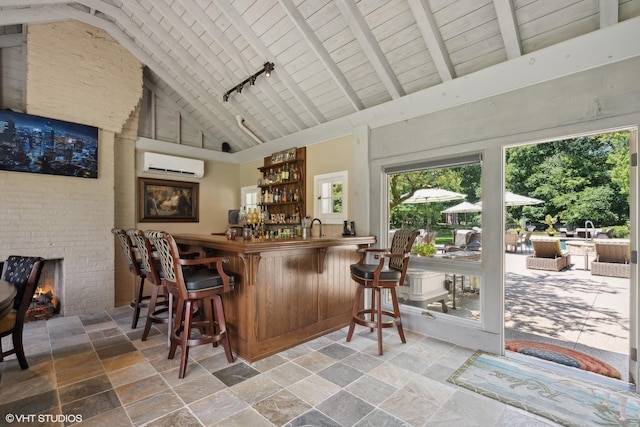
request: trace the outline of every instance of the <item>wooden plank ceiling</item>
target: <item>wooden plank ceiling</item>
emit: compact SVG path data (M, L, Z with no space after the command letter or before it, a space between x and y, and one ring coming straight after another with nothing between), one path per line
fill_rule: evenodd
M640 0L259 0L84 0L64 3L57 0L0 0L0 25L26 24L67 19L78 20L105 30L146 65L145 84L149 92L168 100L183 117L201 131L201 148L219 150L223 141L229 142L234 152L289 135L463 76L488 67L640 15ZM227 102L222 99L225 93L263 68L267 61L276 66L270 78L259 75L254 83L231 93ZM258 139L243 131L242 126L251 130Z

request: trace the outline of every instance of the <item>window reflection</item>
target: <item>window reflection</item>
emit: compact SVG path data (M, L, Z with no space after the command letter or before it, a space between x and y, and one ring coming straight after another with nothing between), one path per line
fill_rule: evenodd
M480 301L481 279L478 275L459 273L451 271L447 272L435 271L422 268L415 268L409 267L404 285L397 288L399 302L403 305L425 309L434 312L445 313L449 315L480 322Z
M481 314L480 295L482 268L482 220L480 200L482 195L481 188L481 176L482 170L480 156L471 154L463 157L433 161L426 161L387 169L389 212L388 226L390 243L395 230L403 228L413 228L421 231L413 246L411 260L405 284L398 288L399 302L404 305L479 322Z

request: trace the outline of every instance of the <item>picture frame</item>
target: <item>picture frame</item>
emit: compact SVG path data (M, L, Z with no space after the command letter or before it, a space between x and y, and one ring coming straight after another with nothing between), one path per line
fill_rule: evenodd
M191 182L144 178L140 177L138 180L138 222L199 222L199 183L195 182Z

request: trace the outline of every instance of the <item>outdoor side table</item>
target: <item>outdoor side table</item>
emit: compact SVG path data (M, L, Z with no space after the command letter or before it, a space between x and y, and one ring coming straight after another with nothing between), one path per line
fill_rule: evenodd
M443 254L437 254L433 256L435 257L445 259L450 259L460 261L479 261L481 258L481 251L455 251L451 252L447 252ZM453 278L452 285L452 308L456 310L456 283L457 275L452 273ZM462 281L461 286L464 291L464 275L461 275Z
M565 243L568 250L570 254L581 255L584 257L584 270L587 271L589 270L589 263L588 261L589 255L595 256L595 245L593 242L579 241L566 241Z

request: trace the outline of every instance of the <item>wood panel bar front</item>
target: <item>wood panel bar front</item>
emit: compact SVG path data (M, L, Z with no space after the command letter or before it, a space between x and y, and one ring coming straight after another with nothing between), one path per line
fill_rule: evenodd
M191 251L199 251L204 256L227 256L230 262L224 266L226 271L234 273L236 280L234 291L224 296L225 314L234 352L249 362L253 362L346 326L350 322L355 288L350 277L349 265L358 261L357 249L375 243L374 236L270 240L258 241L228 240L222 235L174 234L175 242Z

